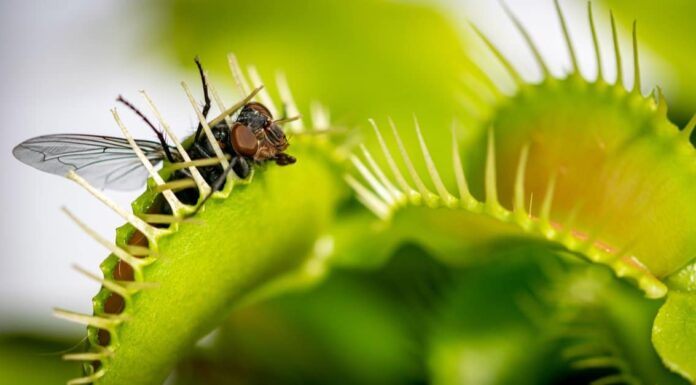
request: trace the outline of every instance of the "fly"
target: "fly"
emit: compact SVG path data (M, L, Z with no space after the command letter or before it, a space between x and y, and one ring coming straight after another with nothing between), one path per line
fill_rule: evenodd
M142 187L149 174L126 139L117 137L79 134L58 134L35 137L22 142L13 149L14 156L24 163L45 172L63 176L72 170L97 187L125 191ZM235 120L229 125L220 117L209 124L214 137L222 151L230 158L230 166L224 171L221 165L199 167L202 176L214 191L221 189L228 174L233 171L241 178L247 178L253 164L271 161L283 166L295 163L296 159L285 152L289 144L280 124L294 119L274 120L268 108L257 102L248 102L255 93L248 96ZM125 105L144 120L157 136L158 141L142 140L135 141L142 150L147 159L154 165L166 159L171 163L182 162L182 156L175 147L168 145L163 132L155 127L146 116L130 103L120 96L116 100ZM212 158L216 157L214 150L206 135L201 135L203 125L199 122L192 144L186 151L192 160ZM196 63L202 80L205 102L202 112L206 118L211 105L202 65L196 57ZM198 200L198 191L192 188L176 192L184 204L195 204ZM181 169L172 174L171 180L190 178L189 170Z

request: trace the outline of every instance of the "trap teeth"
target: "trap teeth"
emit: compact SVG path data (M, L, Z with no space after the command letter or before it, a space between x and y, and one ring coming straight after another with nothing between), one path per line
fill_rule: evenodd
M128 141L131 147L138 157L141 162L147 170L150 175L158 186L164 185L165 183L161 176L155 170L151 162L147 158L132 136L130 132L123 123L115 109L113 109L112 114L117 124L121 130L124 136ZM182 204L171 191L168 191L163 194L168 203L172 209L173 212L178 213L182 209Z
M171 141L173 142L184 162L191 162L191 159L176 135L171 129L169 125L165 122L157 107L149 96L145 91L141 91L144 97L151 108L157 119ZM190 167L189 170L193 179L198 187L199 193L202 197L206 195L211 191L210 187L204 179L196 167Z
M100 316L88 315L70 311L56 308L53 313L55 317L83 325L106 330L110 330L125 320L125 317L114 315L106 315Z

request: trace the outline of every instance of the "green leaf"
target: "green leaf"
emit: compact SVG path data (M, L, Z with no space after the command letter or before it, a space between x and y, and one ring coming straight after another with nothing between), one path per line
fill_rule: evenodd
M43 335L39 336L29 335L0 335L0 384L15 384L36 385L55 384L63 382L79 374L79 370L74 363L59 360L59 355L67 351L76 352L76 348L81 345L77 340Z
M652 340L656 349L662 358L666 366L693 382L696 381L696 293L671 290L668 295L666 302L659 311L654 323Z
M136 281L150 283L156 286L133 294L126 298L125 308L119 315L120 323L111 327L108 347L113 353L104 357L98 370L103 372L96 382L102 384L158 384L162 382L182 355L192 348L193 344L223 320L246 296L280 276L294 270L303 271L303 263L312 256L316 240L327 230L340 194L340 186L331 165L320 149L305 141L292 147L299 161L291 167L281 167L271 164L258 170L249 184L236 184L232 190L226 187L223 193L229 192L229 197L213 197L195 217L198 222L175 223L149 247L157 249L156 259L136 273ZM95 315L105 317L104 302L112 294L104 287L95 298ZM112 279L118 259L111 255L102 265L106 279ZM149 190L133 204L137 214L157 195ZM92 326L88 332L93 351L102 352L98 329ZM119 231L118 243L122 245L132 231L126 226Z

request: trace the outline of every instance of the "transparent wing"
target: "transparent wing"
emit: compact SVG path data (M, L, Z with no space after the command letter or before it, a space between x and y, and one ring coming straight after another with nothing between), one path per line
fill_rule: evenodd
M22 142L13 149L13 154L18 160L42 171L57 175L64 176L71 170L87 180L96 187L124 191L137 189L143 185L148 176L148 172L142 164L126 139L106 136L74 134L59 134L35 137ZM135 140L146 156L154 165L164 158L164 152L159 142L144 140Z

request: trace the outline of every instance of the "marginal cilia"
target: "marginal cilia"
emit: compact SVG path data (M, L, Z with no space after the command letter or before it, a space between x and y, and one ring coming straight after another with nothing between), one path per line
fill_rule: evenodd
M465 93L472 96L466 102L470 105L477 103L483 94L491 95L492 104L484 113L480 123L487 132L485 161L483 165L484 181L473 186L483 186L483 199L476 198L465 172L465 165L480 165L473 160L462 164L456 122L452 128L451 167L457 190L453 194L446 186L426 144L419 122L414 118L415 131L427 172L425 177L418 173L393 121L388 121L404 167L399 166L377 122L370 120L390 177L365 145L351 159L359 177L349 174L344 178L356 193L358 199L378 217L388 222L408 207L450 208L474 215L483 215L517 227L521 233L556 244L591 261L610 266L618 276L630 278L651 298L663 297L668 291L664 279L690 263L696 246L691 219L672 215L681 207L661 196L657 188L668 189L669 183L683 183L694 193L696 177L693 167L695 151L689 140L696 124L696 115L682 131L667 121L666 105L659 88L649 97L642 96L635 22L633 26L634 78L632 88L627 90L623 84L623 70L615 22L611 15L617 77L615 83L607 82L604 76L597 35L590 4L588 10L598 72L595 82L585 80L579 69L576 55L561 8L555 3L573 69L565 79L553 76L529 34L511 12L505 8L528 45L544 76L540 84L529 84L506 57L474 26L474 30L516 85L517 93L511 97L504 94L486 71L476 68L479 76L467 78ZM592 163L592 152L586 159L565 157L564 152L572 153L573 149L556 147L549 151L543 137L553 130L554 119L561 119L549 112L549 121L540 123L552 128L515 127L511 116L523 108L515 110L514 103L527 103L532 109L537 98L545 97L555 102L564 98L560 90L568 90L568 100L575 96L595 98L597 106L607 100L632 113L646 125L630 128L636 132L619 133L627 138L615 144L601 138L603 127L558 127L554 141L573 147L581 147L586 143L571 143L571 135L598 136L590 144L607 157L596 162L598 168L583 170L593 174L580 175L563 172L575 162ZM668 177L660 184L650 178L661 172L673 172L655 161L654 171L638 169L630 184L613 186L609 183L624 177L624 168L632 167L634 152L644 151L643 143L665 151L664 158L683 162L685 175L670 182ZM638 220L633 216L627 216L625 222L637 222L643 227L638 234L630 234L631 227L612 229L603 228L600 221L617 219L619 213L641 215L649 208L644 199L660 199L663 205L671 204L665 213L652 213ZM650 236L657 239L648 221L676 220L684 222L670 230L677 241L665 242L668 248L649 254L644 249ZM567 162L552 170L538 168L558 159ZM501 175L514 175L514 180L503 180L505 201L500 200ZM611 236L624 238L623 244L613 244L604 237ZM498 142L504 143L504 169L500 168L501 159ZM598 191L598 203L592 206L587 201ZM530 181L528 176L530 172L546 174ZM534 199L542 201L533 210L531 204ZM562 191L565 201L559 201L559 184ZM434 191L427 186L427 178L431 180ZM517 150L516 163L510 154ZM620 202L624 188L629 192ZM537 194L525 189L532 185ZM607 212L590 217L601 209ZM545 187L541 186L541 178L546 178ZM597 182L597 187L582 187ZM572 133L570 129L586 131ZM554 215L556 207L562 213Z
M65 354L63 359L83 362L84 376L68 381L69 385L99 382L108 371L110 361L119 350L119 330L131 317L126 310L132 305L135 296L149 290L162 290L159 282L147 282L143 269L164 258L159 252L161 242L170 238L181 224L200 225L192 215L200 211L204 215L207 207L226 200L236 186L250 184L254 174L253 167L246 178L241 178L235 172L227 173L224 186L211 186L201 174L199 168L221 165L227 170L231 163L219 147L203 114L186 85L181 83L198 117L204 133L208 137L216 155L208 159L192 160L184 148L185 144L180 141L148 95L143 91L143 95L170 141L181 156L181 163L166 163L162 171L158 172L127 129L116 110L112 110L115 121L151 178L147 190L159 197L147 207L145 213L134 214L122 208L76 172L70 171L66 177L75 182L127 221L127 225L119 229L117 243L111 242L97 233L68 210L64 208L65 213L92 238L109 250L113 255L102 264L104 279L76 265L76 270L87 277L100 283L103 287L94 299L94 315L81 314L61 309L55 309L55 316L88 326L88 351L80 353ZM229 121L231 113L255 98L275 114L278 110L263 85L259 75L254 67L249 67L248 71L253 89L233 55L229 55L229 64L241 94L250 96L231 107L226 107L211 83L207 82L214 100L221 113L213 122ZM298 111L284 76L280 73L276 79L284 109L289 116L298 116ZM316 103L312 109L313 133L322 133L328 129L328 112ZM179 199L175 192L192 187L197 188L196 201L186 204ZM308 131L301 119L288 121L286 127L291 134L299 135ZM166 177L182 169L187 169L191 180L181 179L167 182ZM167 213L162 213L162 207L168 208ZM157 200L167 204L158 204Z
M530 84L484 34L472 27L515 86L512 96L503 91L490 70L472 61L472 72L463 78L462 106L471 125L465 148L473 151L462 157L458 124L452 126L450 178L434 162L418 121L414 118L415 133L427 174L420 174L395 124L389 119L393 140L402 162L400 166L376 121L371 120L383 163L364 145L351 159L355 170L344 177L360 201L382 221L384 229L403 220L422 224L410 232L400 227L406 241L421 240L430 236L459 245L462 254L476 254L477 238L485 245L521 239L544 243L555 249L611 268L616 276L628 279L642 289L646 297L665 300L653 323L652 342L666 367L692 381L695 377L693 362L693 317L681 312L694 296L696 241L696 151L690 140L696 126L696 114L682 130L668 120L666 100L658 86L648 97L642 95L636 26L633 22L633 86L624 85L624 72L614 14L610 18L616 68L616 81L606 79L591 4L588 13L597 69L596 80L589 80L579 71L578 60L561 7L554 1L572 67L566 77L553 75L527 30L503 3L505 9L523 38L543 75L540 83ZM579 359L578 367L617 366L621 372L592 383L642 383L625 367L622 357L606 357L606 349L568 355L571 360ZM456 185L454 193L444 181L449 179Z
M517 155L509 207L501 199L499 145L506 134L492 120L486 132L486 154L483 169L483 198L477 198L463 166L456 129L452 130L452 171L456 185L456 194L447 188L425 142L419 123L415 120L415 128L420 148L433 189L428 187L426 179L418 173L395 125L390 122L394 138L407 173L403 173L376 122L370 120L388 170L383 169L367 147L361 146L362 157L356 155L350 158L359 176L347 175L345 179L362 203L384 221L398 220L399 211L412 207L423 207L449 209L486 217L515 226L523 233L561 245L568 250L595 262L608 265L620 276L633 279L648 297L663 297L669 291L663 279L690 261L676 260L672 265L646 264L643 255L637 255L631 240L621 245L607 246L604 236L609 232L601 228L577 230L577 220L572 213L562 218L553 217L562 176L548 178L538 209L534 212L528 205L531 197L526 189L530 162L537 150L533 143L520 143ZM88 352L67 354L65 359L85 362L85 376L72 380L69 384L84 384L96 382L105 375L110 360L118 353L119 327L130 321L121 311L132 303L135 294L148 290L157 290L158 283L144 281L143 269L164 257L159 254L158 241L171 234L171 230L158 225L183 223L196 207L183 204L177 197L174 190L183 186L169 184L154 168L133 139L117 112L112 110L115 120L151 177L151 189L158 192L171 208L171 216L154 213L136 215L121 208L77 174L72 172L67 177L80 185L127 221L134 228L124 246L118 246L97 234L67 210L68 215L94 239L105 246L118 258L118 262L104 268L111 274L101 278L82 269L77 270L102 284L103 289L95 300L94 315L79 314L63 310L56 310L57 316L89 326L90 347ZM590 8L590 20L599 72L593 87L635 106L649 115L663 120L666 110L664 100L658 91L649 98L642 97L635 28L633 41L635 74L632 89L627 91L622 83L622 67L616 30L612 16L612 27L618 76L614 84L607 83L603 76L597 36ZM506 58L480 33L484 41L516 84L520 93L533 92L535 87L550 89L577 84L581 77L568 30L557 3L562 29L570 54L573 70L566 80L553 77L529 35L513 16L513 21L520 30L544 74L544 79L540 85L529 85ZM189 169L192 183L202 200L212 189L196 167L212 165L197 163L188 158L183 146L146 93L143 93L154 114L183 159L176 167ZM693 161L695 152L688 139L696 126L696 117L681 131L661 126L653 132L644 132L646 136L660 137ZM496 107L508 98L482 70L475 84L493 97ZM248 183L252 177L242 180L233 173L228 176L224 190L212 194L212 201L226 199L235 185ZM298 112L284 78L279 78L279 91L288 115L295 116ZM250 95L252 90L232 56L232 71L243 95ZM312 116L316 129L323 130L328 127L328 114L319 108ZM208 138L213 136L196 102L186 88L192 106ZM274 113L278 111L266 90L261 90L258 99ZM213 98L224 119L227 109L211 85ZM300 120L287 124L291 132L298 133L305 129ZM218 147L212 164L229 165ZM253 68L249 72L255 88L261 85L261 79ZM584 206L578 201L578 212Z

